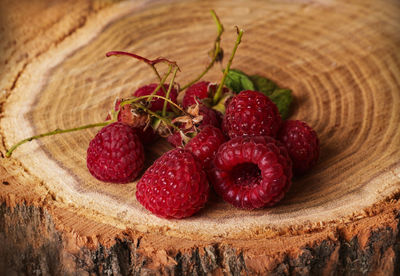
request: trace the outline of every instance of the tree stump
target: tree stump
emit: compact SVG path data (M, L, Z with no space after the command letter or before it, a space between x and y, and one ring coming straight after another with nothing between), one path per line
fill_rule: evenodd
M275 1L136 1L124 2L102 1L26 1L1 1L2 72L0 102L0 152L0 274L57 275L203 274L340 275L398 275L400 271L400 26L400 5L397 1L345 0ZM145 64L126 58L105 58L105 52L112 50L125 50L151 58L161 56L176 60L181 68L177 81L184 84L202 71L208 62L207 56L216 34L214 23L209 14L209 9L215 9L226 29L222 42L226 54L231 51L235 37L235 24L246 30L232 67L265 76L294 91L295 102L291 118L304 120L317 130L321 143L321 158L315 169L306 176L295 179L291 190L276 207L253 211L239 210L215 197L194 217L181 220L164 220L151 215L135 200L135 183L120 185L104 183L93 178L86 169L86 149L97 128L50 137L23 145L9 158L4 157L7 148L22 138L59 128L68 128L104 120L116 97L128 97L137 87L157 81ZM162 139L147 151L148 165L170 147ZM216 65L205 78L213 81L220 80L222 67Z

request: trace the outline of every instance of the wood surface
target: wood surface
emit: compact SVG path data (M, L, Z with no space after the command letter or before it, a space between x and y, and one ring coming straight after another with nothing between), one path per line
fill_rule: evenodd
M238 1L53 1L1 1L1 35L0 126L1 143L0 178L0 272L36 274L181 274L256 274L397 275L400 270L400 36L400 3L395 1ZM15 142L26 137L58 128L67 128L104 120L116 97L126 97L141 85L156 81L151 71L143 64L127 58L105 58L105 52L112 50L126 50L151 58L163 56L177 61L182 69L176 81L186 84L208 64L207 56L216 34L216 29L209 12L211 8L216 10L226 29L222 42L226 55L231 51L235 37L235 24L246 30L232 66L252 74L263 75L293 90L295 98L291 118L307 121L318 133L321 143L321 160L310 174L294 180L292 188L280 204L273 208L251 211L238 210L214 196L204 209L192 218L181 220L163 220L152 215L135 200L135 183L120 185L103 183L93 178L86 169L86 148L98 129L49 137L20 146L9 160L4 157L5 151ZM162 140L147 151L148 165L170 147ZM221 77L221 67L217 64L205 78L217 82Z

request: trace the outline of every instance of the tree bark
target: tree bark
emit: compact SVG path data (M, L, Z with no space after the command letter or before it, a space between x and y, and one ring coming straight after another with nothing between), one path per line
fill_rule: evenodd
M372 229L365 228L375 217L364 219L335 232L326 231L318 237L318 241L307 242L297 249L284 242L285 249L280 252L270 252L269 247L271 241L265 241L261 249L268 253L264 255L262 251L256 255L251 249L234 247L226 242L199 245L170 251L166 248L158 248L151 243L149 249L148 237L127 232L119 234L107 247L101 241L96 244L79 246L72 250L68 243L75 243L80 238L73 234L57 230L51 214L39 207L19 204L11 208L2 203L0 210L0 216L5 219L0 221L0 241L2 245L0 252L0 270L6 275L25 273L29 275L86 275L90 274L101 275L153 275L157 274L174 275L194 275L217 274L242 275L264 274L273 275L397 275L399 271L400 245L400 237L399 233L400 219L399 208L391 214L386 214L388 220L393 220L391 224Z

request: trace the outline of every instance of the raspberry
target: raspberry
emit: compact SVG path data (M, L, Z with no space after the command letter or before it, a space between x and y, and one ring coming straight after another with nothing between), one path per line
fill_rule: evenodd
M182 104L184 108L186 108L192 105L196 104L196 101L199 102L204 99L213 97L218 87L218 85L207 81L202 81L197 83L196 83L189 87L186 92L184 96ZM229 92L229 88L223 87L222 94Z
M181 147L183 146L182 139L180 132L176 131L175 131L167 137L167 141L174 147Z
M184 218L192 215L201 209L205 204L208 198L209 190L209 184L205 173L202 169L200 163L190 152L183 149L174 149L164 154L149 167L143 175L137 185L136 198L143 206L157 216L165 218Z
M231 139L239 136L268 136L275 137L279 129L281 122L281 118L277 107L268 97L256 91L247 90L241 92L230 100L227 106L222 125L223 130Z
M134 129L140 140L143 144L145 147L150 145L154 143L154 142L158 140L159 136L150 126L145 129L141 128L134 128Z
M125 183L133 181L138 175L143 168L144 162L144 150L141 142L133 129L127 125L119 122L115 122L101 129L91 141L87 151L87 166L91 174L98 179L102 181L116 183Z
M150 95L158 85L159 84L148 84L150 85L143 86L139 88L134 92L133 96L139 97L141 96ZM153 98L151 102L151 108L149 108L153 111L159 111L163 109L164 101L163 99L157 98ZM177 101L177 90L174 88L172 88L169 97L175 104ZM156 95L162 96L166 96L163 90L160 88L156 93ZM166 91L168 90L169 86L170 85L164 84L164 87ZM167 105L168 109L169 111L170 109L170 104Z
M217 111L214 110L202 104L199 109L199 114L203 116L203 118L200 124L200 128L207 125L212 125L218 128L220 127L220 119Z
M201 82L196 83L189 87L186 92L184 96L182 104L184 108L186 108L192 105L196 104L196 101L209 97L209 88L210 82L205 81L201 81Z
M214 161L215 168L211 172L211 178L214 189L226 201L239 208L250 209L272 206L281 200L291 185L292 171L291 161L284 146L274 139L270 137L254 136L256 137L237 137L221 145L216 154Z
M319 140L315 131L309 126L304 122L296 120L288 120L283 123L281 128L278 134L278 138L284 145L287 149L290 157L293 163L293 170L296 175L300 175L305 173L315 165L318 159L320 150L319 145Z
M207 125L193 138L186 144L185 149L190 151L195 156L199 159L203 166L206 170L210 169L213 165L213 160L216 153L220 145L225 142L225 138L221 130L211 125Z

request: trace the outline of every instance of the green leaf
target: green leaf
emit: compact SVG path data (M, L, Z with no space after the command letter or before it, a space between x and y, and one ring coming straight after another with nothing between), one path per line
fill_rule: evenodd
M287 119L289 115L289 111L290 105L292 101L292 91L289 89L277 89L269 96L272 101L276 104L283 120Z
M230 69L226 78L225 85L235 93L238 93L244 90L251 90L258 91L269 97L277 106L283 120L289 117L290 106L293 99L292 95L292 91L289 89L282 89L277 86L274 82L267 78L257 75L248 76L243 72L239 70L235 69Z
M278 88L276 84L272 81L270 79L257 75L253 75L249 77L250 79L253 83L256 89L256 91L262 92L264 94L268 96L272 94L275 89Z
M225 85L230 89L236 93L238 93L244 90L255 90L255 87L253 83L247 75L241 71L236 69L230 69L228 72L225 82Z

